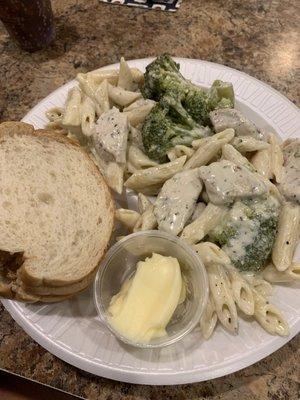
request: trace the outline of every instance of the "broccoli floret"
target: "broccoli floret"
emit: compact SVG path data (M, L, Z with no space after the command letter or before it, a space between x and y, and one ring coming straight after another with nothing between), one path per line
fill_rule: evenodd
M232 263L241 271L251 271L253 272L261 270L266 264L271 252L274 242L277 230L279 211L279 205L276 199L271 197L256 199L249 199L236 202L221 225L214 229L210 234L210 238L221 246L230 258Z
M197 89L191 88L188 92L184 100L183 105L184 107L190 115L197 123L205 125L209 125L210 123L209 115L209 111L207 103L207 96L205 92L201 90Z
M193 140L206 136L209 131L201 126L192 128L188 126L176 123L172 119L169 114L169 111L167 107L163 107L158 103L151 111L147 117L142 128L142 138L145 151L149 157L160 162L166 162L166 155L168 150L178 144L189 145L191 144Z
M212 85L208 93L207 100L207 108L211 111L218 108L234 108L235 98L234 94L233 85L230 83L219 80L215 80Z
M173 92L181 96L185 94L181 92L183 88L182 84L185 80L179 71L179 65L168 55L161 55L146 67L146 71L144 75L145 81L142 91L144 97L159 101L164 94Z
M162 55L146 67L145 82L142 91L144 97L152 99L156 101L160 101L163 106L169 106L169 113L181 123L186 124L192 128L199 124L209 123L208 111L206 105L206 94L203 89L193 84L182 76L179 70L179 64L175 63L169 55Z

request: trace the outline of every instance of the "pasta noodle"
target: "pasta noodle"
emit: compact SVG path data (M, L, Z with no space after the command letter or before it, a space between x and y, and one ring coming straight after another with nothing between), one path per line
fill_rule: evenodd
M143 194L142 193L138 193L138 209L141 214L143 214L150 205L152 204L148 198Z
M274 335L276 334L282 336L287 336L289 333L289 328L282 314L276 307L272 305L262 296L253 288L253 294L255 303L255 307L254 316L261 326L269 333Z
M270 149L265 149L257 151L253 156L252 155L251 162L257 171L260 175L267 179L271 179L272 177L271 162L271 158Z
M110 105L108 93L108 81L104 80L96 89L94 93L94 97L97 104L96 110L97 112L98 117L99 116L110 109Z
M122 209L122 208L116 210L115 215L116 219L122 223L122 224L128 228L128 229L133 230L133 229L137 222L140 217L140 214L137 212L133 210L127 209Z
M85 136L89 137L93 134L95 127L95 118L96 112L94 103L88 96L84 96L81 107L81 122L82 132Z
M81 103L81 92L79 88L77 87L73 87L75 88L70 89L68 93L68 95L65 106L65 110L62 121L63 126L69 128L67 129L75 128L79 128L80 130L81 122L81 115L80 111Z
M281 183L283 167L283 156L281 148L275 135L271 133L269 139L271 146L270 155L271 153L271 168L272 174L274 177L277 183Z
M133 92L125 90L119 87L115 87L110 84L108 84L108 94L110 99L116 104L122 107L125 107L132 103L141 97L141 93L139 92Z
M128 155L127 159L130 164L137 170L143 169L151 167L158 165L158 163L152 160L143 152L137 147L133 145L130 145L128 149Z
M125 187L129 188L134 190L145 194L149 194L146 189L152 187L159 188L166 180L170 178L174 175L181 170L186 160L186 156L184 156L179 158L174 161L168 163L162 164L135 172L125 183Z
M240 310L245 314L250 316L254 314L254 300L252 290L250 286L240 273L231 265L227 263L225 265L230 277L232 291L235 302Z
M210 264L207 268L210 289L212 297L218 318L221 323L226 329L232 333L236 334L238 330L238 322L236 306L232 296L230 287L228 279L222 265L218 264Z
M50 122L53 122L61 125L64 115L64 109L63 109L59 107L55 107L46 111L46 116Z
M191 148L184 145L177 145L171 149L167 152L167 155L170 161L172 161L184 155L186 155L188 160L194 154L194 150Z
M138 220L134 227L133 231L135 232L140 231L151 230L157 227L157 222L156 218L154 214L154 207L151 203L146 209Z
M204 238L204 236L216 226L227 211L226 207L221 206L217 206L211 203L209 203L204 210L197 219L185 227L180 237L191 244L195 244Z
M123 57L121 57L120 64L119 75L118 79L117 86L129 91L134 91L137 89L137 85L134 81L131 70Z
M208 340L212 335L217 323L218 318L213 301L210 294L208 298L208 300L207 304L200 321L200 326L201 332L205 340Z
M133 103L129 106L123 109L124 115L125 113L127 117L130 124L135 127L136 126L142 123L143 123L147 116L155 105L155 102L151 100L139 99Z
M193 250L194 249L201 259L204 265L206 266L212 263L218 263L223 265L226 264L230 264L230 260L226 253L219 248L216 244L209 242L202 242L195 245L193 245Z
M251 152L258 151L256 150L268 149L270 145L266 142L264 141L258 140L251 136L238 136L240 137L236 137L232 140L232 144L235 148L237 150L242 153Z
M299 234L300 214L300 207L291 203L284 203L280 215L279 220L277 237L276 237L272 252L272 259L273 263L278 271L285 271L291 265L295 248L296 246Z
M222 148L222 159L233 162L234 163L239 166L242 166L247 168L254 173L255 169L248 160L248 159L241 154L230 144L224 144Z
M258 276L252 275L244 275L244 277L251 286L262 296L268 299L273 293L273 286L268 282L264 279Z
M234 135L234 129L227 129L224 131L219 133L212 136L208 138L204 139L203 143L186 163L184 169L190 169L202 166L207 164L221 149L224 144L229 142L233 139Z
M300 263L298 262L294 262L284 271L279 271L271 264L266 267L263 272L263 278L269 282L276 283L294 282L299 281L300 281Z

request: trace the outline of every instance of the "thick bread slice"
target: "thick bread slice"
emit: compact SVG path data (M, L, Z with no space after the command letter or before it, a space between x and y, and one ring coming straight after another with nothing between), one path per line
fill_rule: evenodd
M54 132L42 130L35 131L31 125L17 122L0 123L0 249L11 253L23 252L24 261L20 269L23 282L30 287L39 286L65 286L80 282L96 270L108 244L113 227L114 205L111 195L98 169L85 151L76 143Z

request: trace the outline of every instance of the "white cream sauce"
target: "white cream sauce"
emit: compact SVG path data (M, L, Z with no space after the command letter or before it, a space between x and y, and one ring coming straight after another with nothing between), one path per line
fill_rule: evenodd
M287 144L283 148L284 164L282 180L283 183L279 186L280 191L285 197L288 200L300 203L300 139L293 139L285 143Z
M202 184L199 176L199 172L198 168L193 170L188 170L180 172L175 175L167 181L166 181L157 197L154 206L154 213L158 222L158 229L177 235L181 232L189 218L190 218L194 211L196 203L202 189Z
M126 157L127 141L129 129L127 118L124 114L120 112L117 108L113 107L112 109L102 114L97 121L96 126L96 131L93 136L93 143L97 152L101 159L107 162L112 161L123 164L126 162Z
M199 173L204 182L208 196L211 202L215 204L227 204L232 202L237 199L241 199L249 197L259 196L267 192L267 185L253 173L243 166L239 166L227 160L221 160L221 161L213 163L208 166L203 166L199 168L200 173Z

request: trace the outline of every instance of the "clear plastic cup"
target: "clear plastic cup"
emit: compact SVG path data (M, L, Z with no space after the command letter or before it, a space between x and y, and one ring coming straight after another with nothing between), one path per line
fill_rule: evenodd
M101 322L105 324L116 337L122 341L133 346L143 348L154 348L163 347L177 342L190 332L196 325L200 319L207 302L208 292L208 280L204 266L200 259L190 246L177 237L171 235L160 231L141 231L143 232L134 233L125 237L110 248L100 266L94 284L94 300ZM150 343L145 343L133 342L120 334L109 324L107 311L112 297L119 292L124 281L128 278L132 276L135 271L137 263L152 255L152 253L157 253L166 256L171 256L177 258L180 265L182 274L187 282L187 293L185 301L177 307L169 323L166 328L167 335L163 337L153 339Z

